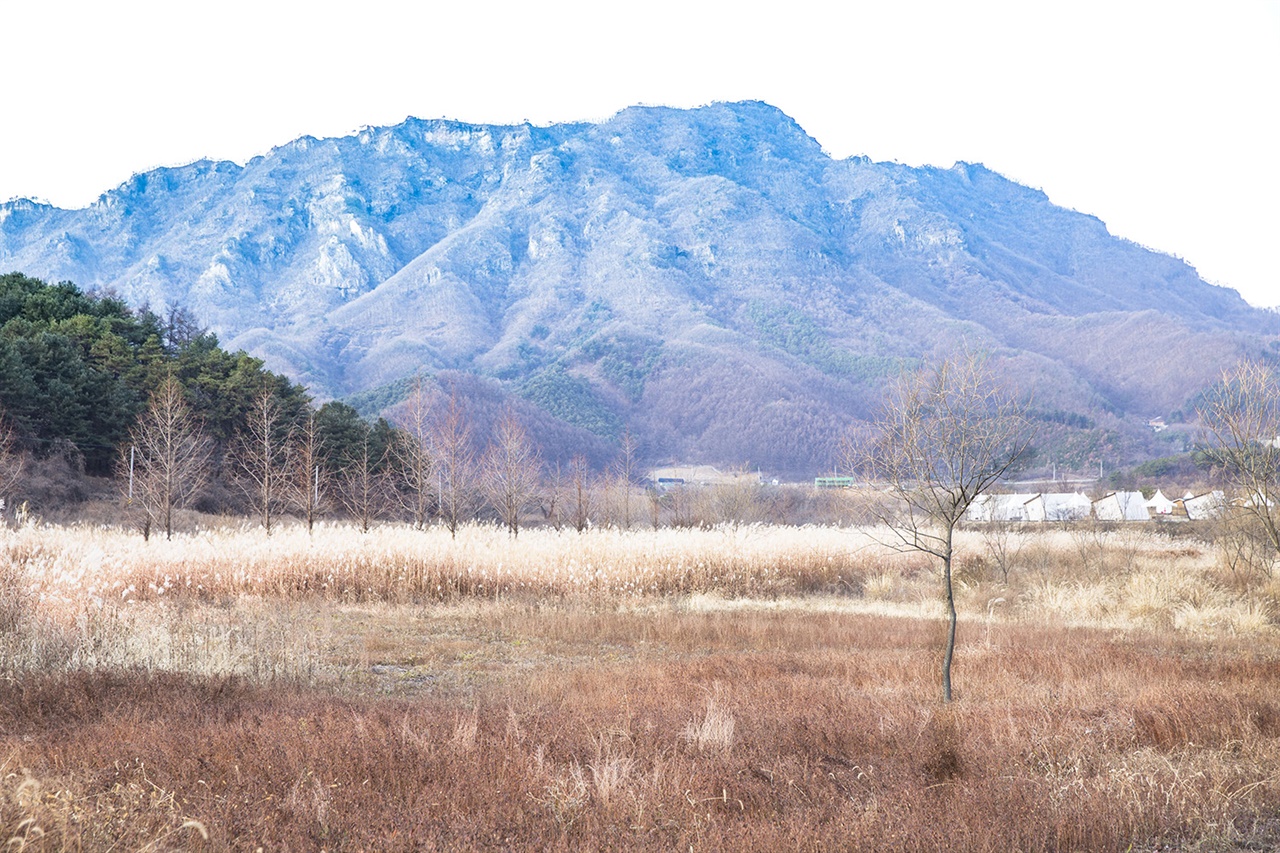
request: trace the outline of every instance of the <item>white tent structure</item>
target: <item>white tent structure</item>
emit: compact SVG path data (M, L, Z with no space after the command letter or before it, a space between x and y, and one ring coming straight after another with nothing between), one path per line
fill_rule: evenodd
M1189 520L1201 520L1215 517L1221 514L1227 505L1225 494L1222 490L1215 490L1210 492L1184 497L1180 502L1183 506Z
M1146 506L1151 517L1172 516L1175 511L1175 503L1163 495L1163 493L1158 489L1151 498L1146 501Z
M1070 521L1088 518L1092 508L1092 501L1084 493L1075 492L1073 493L1042 493L1034 496L1025 503L1027 520L1041 522Z
M1127 521L1148 521L1150 517L1145 500L1141 492L1131 491L1114 491L1093 502L1093 514L1098 520L1122 522Z
M970 504L965 516L966 520L973 522L1023 522L1028 520L1026 504L1031 496L1011 494L982 494Z

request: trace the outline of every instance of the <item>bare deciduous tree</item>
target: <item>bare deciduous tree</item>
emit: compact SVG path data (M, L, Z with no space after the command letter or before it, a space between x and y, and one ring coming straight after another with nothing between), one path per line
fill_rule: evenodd
M8 501L12 500L12 492L20 479L24 468L24 458L17 446L16 432L2 412L0 412L0 526L3 526L3 513Z
M996 569L1001 574L1001 583L1008 584L1011 570L1017 563L1026 544L1026 538L1014 531L1012 523L1002 520L995 520L984 523L982 530L982 537L988 553Z
M402 487L398 491L405 509L410 513L415 529L425 529L429 523L433 502L435 460L431 445L432 403L431 395L420 377L415 377L410 391L396 424L400 429L392 448L397 464L398 480Z
M447 405L438 409L430 427L431 444L435 452L436 475L440 516L454 538L460 524L468 518L471 512L475 494L474 475L475 459L470 429L463 406L454 388L450 393Z
M698 511L695 488L682 485L677 485L666 493L666 499L670 512L670 526L678 528L687 528L695 526Z
M347 511L358 523L362 532L368 533L373 523L382 515L387 500L388 486L385 475L381 468L382 461L373 449L370 435L367 430L355 457L338 475L339 487L339 499Z
M621 436L619 453L615 461L615 471L619 493L622 515L622 522L624 529L631 529L631 503L639 445L628 427Z
M1025 403L1012 396L994 377L984 356L967 351L902 378L889 392L878 430L863 440L854 440L846 451L852 466L870 479L883 483L895 500L895 510L881 519L893 533L892 546L938 557L942 568L943 590L948 622L941 674L943 701L952 700L951 668L955 644L956 614L952 580L953 533L972 502L1005 477L1026 452L1031 438Z
M120 462L122 479L127 479L132 491L132 499L143 513L143 536L149 538L153 525L163 526L166 538L171 538L174 510L184 505L206 480L212 447L185 402L181 385L175 377L168 375L152 395L147 407L130 433L130 446L123 448Z
M1274 372L1260 363L1243 361L1223 373L1221 380L1207 396L1198 413L1217 472L1234 499L1227 511L1237 532L1244 532L1246 540L1252 540L1249 548L1240 552L1250 558L1254 569L1270 575L1276 554L1280 552L1280 387Z
M547 466L541 490L541 506L544 519L558 532L563 529L565 500L569 488L569 484L559 462L552 466Z
M651 486L647 491L651 526L654 531L658 530L661 525L662 514L664 502L664 496L662 491L655 486Z
M507 409L497 424L493 442L485 456L483 466L483 484L491 504L498 513L512 537L518 536L521 515L538 488L540 463L538 455L527 433L512 411Z
M710 490L710 495L715 522L729 524L735 531L740 525L749 524L758 519L760 500L760 479L744 470L734 474L732 481L714 485Z
M318 429L316 411L307 411L294 433L290 451L290 469L291 503L304 515L309 534L313 532L314 524L319 514L327 483L324 471L321 435Z
M583 533L590 523L592 508L592 498L590 478L590 471L586 458L581 455L575 455L570 462L570 479L571 497L573 501L573 523L575 530L579 533Z
M292 441L295 425L289 421L279 400L270 389L265 389L254 398L242 429L233 443L231 457L235 478L247 496L266 533L270 536L274 519L287 503L290 481L288 450Z

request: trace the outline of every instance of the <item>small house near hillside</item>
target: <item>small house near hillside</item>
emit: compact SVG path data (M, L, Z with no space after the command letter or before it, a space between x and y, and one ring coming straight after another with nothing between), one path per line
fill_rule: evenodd
M1093 516L1099 520L1121 522L1136 521L1148 521L1150 517L1142 492L1132 491L1114 491L1093 502Z
M1153 496L1145 502L1148 512L1151 517L1166 517L1174 515L1175 511L1175 503L1163 495L1161 491L1157 489Z
M1025 503L1027 520L1039 522L1070 521L1088 518L1092 509L1092 501L1084 493L1075 492L1073 493L1042 493L1034 496Z
M855 485L855 481L853 477L845 476L829 476L825 477L815 477L813 486L817 489L847 489L851 488Z

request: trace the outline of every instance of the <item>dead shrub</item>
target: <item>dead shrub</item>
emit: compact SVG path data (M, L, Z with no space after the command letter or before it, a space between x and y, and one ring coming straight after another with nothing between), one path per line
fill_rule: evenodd
M732 747L734 742L735 720L720 704L716 698L712 697L707 701L704 713L701 719L688 722L682 731L681 736L684 741L700 752L710 752L727 753Z

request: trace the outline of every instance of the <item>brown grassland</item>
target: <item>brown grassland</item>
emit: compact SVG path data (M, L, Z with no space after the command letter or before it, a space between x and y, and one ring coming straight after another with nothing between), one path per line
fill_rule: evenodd
M918 556L891 553L866 529L750 527L671 531L524 531L516 541L494 527L417 531L391 526L363 535L349 528L259 530L229 527L149 543L116 528L29 526L0 534L0 832L13 850L609 850L1280 850L1280 578L1235 572L1198 536L1093 527L963 533L958 578L961 619L953 704L938 701L942 630L936 569Z

